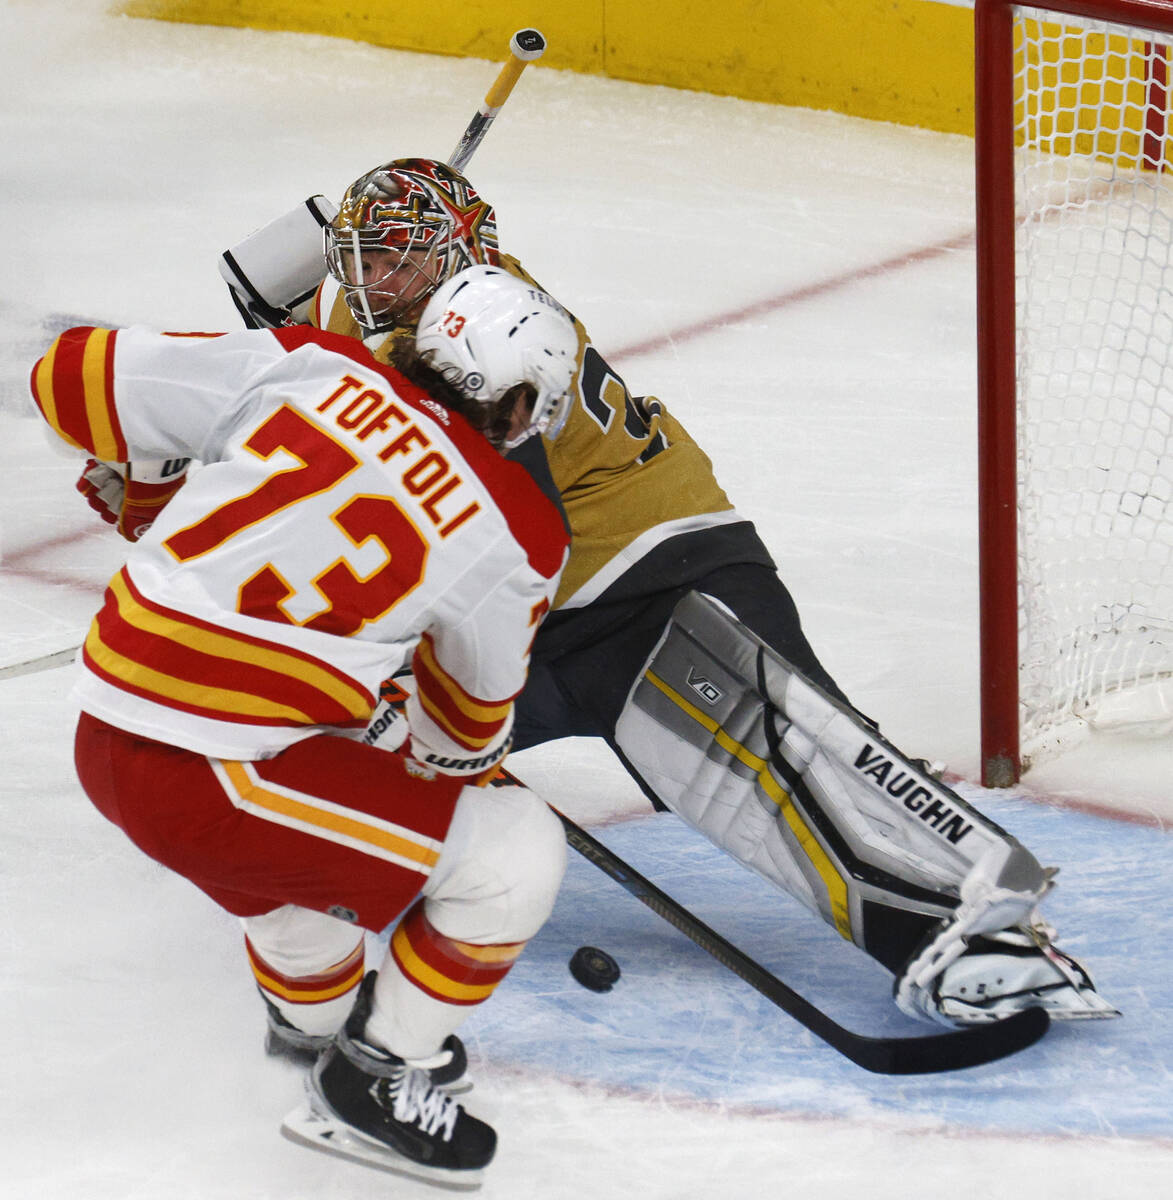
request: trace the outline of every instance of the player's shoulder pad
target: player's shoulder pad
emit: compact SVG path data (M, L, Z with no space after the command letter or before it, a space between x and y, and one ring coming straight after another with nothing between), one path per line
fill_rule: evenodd
M317 345L328 351L342 355L364 365L376 366L372 357L362 342L343 334L330 332L311 326L295 326L275 329L270 332L287 352L292 352L306 345Z
M561 510L545 495L529 473L521 464L506 459L485 442L489 452L486 471L478 468L478 475L490 490L516 541L526 552L530 565L546 579L553 578L562 568L570 538ZM461 418L457 418L472 436L480 438Z

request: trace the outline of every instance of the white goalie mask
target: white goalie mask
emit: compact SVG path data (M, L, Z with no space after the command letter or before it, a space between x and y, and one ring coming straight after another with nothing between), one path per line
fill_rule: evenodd
M416 348L422 358L467 398L491 408L518 384L529 384L537 392L530 422L522 432L504 441L505 449L512 449L536 433L554 438L564 426L572 403L570 391L576 368L580 340L573 322L564 309L545 292L497 267L480 265L463 270L441 286L430 299L420 319L416 335Z

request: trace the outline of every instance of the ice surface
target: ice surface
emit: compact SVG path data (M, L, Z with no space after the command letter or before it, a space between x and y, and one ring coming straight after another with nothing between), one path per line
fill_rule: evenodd
M972 144L963 138L538 69L527 72L469 171L498 209L503 244L582 318L636 393L658 393L708 449L734 502L761 526L829 669L895 741L974 778L977 761ZM503 1143L485 1197L700 1199L794 1193L819 1198L1163 1195L1173 1166L1173 1028L1168 961L1173 903L1169 740L1094 740L1003 797L963 784L962 792L1063 872L1047 909L1125 1019L1058 1029L1018 1058L957 1075L892 1080L868 1075L832 1053L583 861L574 859L556 913L497 994L465 1027L478 1083L471 1106L498 1125ZM83 321L189 329L237 325L214 263L221 249L316 191L335 197L356 173L391 156L449 153L496 70L491 63L402 54L333 39L133 21L107 15L98 0L10 0L0 11L5 167L0 216L10 235L0 283L1 665L78 643L122 548L72 491L77 463L49 446L29 412L23 378L55 330ZM72 666L0 683L4 736L1 1012L7 1045L0 1196L79 1200L314 1200L435 1193L298 1149L275 1132L301 1088L297 1072L261 1056L261 1016L233 922L187 884L143 859L80 796L70 762ZM605 750L573 740L514 757L517 772L766 966L860 1032L927 1033L894 1011L883 971L667 816L655 816ZM579 989L564 964L580 943L601 944L619 959L624 977L608 996Z

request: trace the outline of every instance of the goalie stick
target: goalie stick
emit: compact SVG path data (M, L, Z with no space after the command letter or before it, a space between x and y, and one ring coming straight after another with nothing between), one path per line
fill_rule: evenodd
M504 65L466 129L446 164L460 173L480 144L528 63L541 57L547 47L544 36L537 29L522 29L515 33L510 42L511 57Z
M1047 1032L1051 1019L1042 1008L1030 1008L1001 1021L942 1033L908 1037L865 1036L846 1029L704 923L553 806L549 806L562 823L569 846L622 886L623 888L828 1045L865 1070L886 1075L926 1074L957 1070L992 1062L1031 1046ZM522 782L502 769L500 775L510 782Z

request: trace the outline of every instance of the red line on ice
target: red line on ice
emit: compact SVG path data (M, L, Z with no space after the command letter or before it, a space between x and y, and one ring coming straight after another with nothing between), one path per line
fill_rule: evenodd
M803 302L821 297L864 281L919 265L972 244L975 233L971 230L940 242L900 254L874 264L856 267L837 275L813 282L724 313L709 317L665 334L626 346L613 353L617 360L653 353L667 348L679 342L719 331L724 326L775 313Z
M58 566L39 567L31 561L51 552L68 548L86 539L94 533L93 528L81 528L38 543L13 550L6 550L3 559L3 568L6 573L19 578L91 594L101 591L101 586L92 578L61 571ZM111 536L118 537L111 529Z

